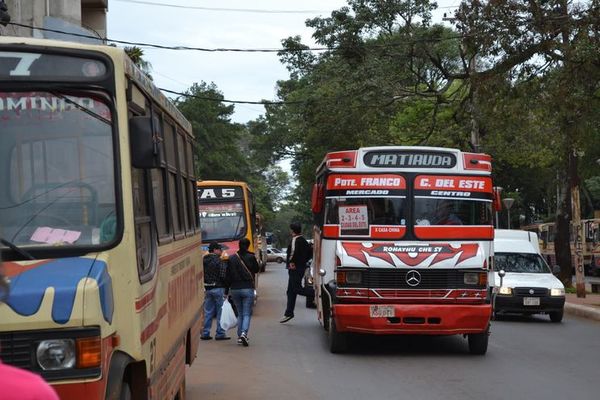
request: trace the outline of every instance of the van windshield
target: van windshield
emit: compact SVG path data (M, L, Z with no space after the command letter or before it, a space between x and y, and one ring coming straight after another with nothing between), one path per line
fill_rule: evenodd
M504 270L506 272L529 273L551 273L549 268L540 255L528 253L496 253L494 256L496 271Z

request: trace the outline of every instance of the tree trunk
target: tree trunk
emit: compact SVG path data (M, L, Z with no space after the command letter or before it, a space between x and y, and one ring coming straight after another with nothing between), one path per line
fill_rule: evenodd
M567 168L569 176L567 180L562 180L563 185L560 191L561 197L559 200L559 209L556 220L556 231L554 241L556 262L560 267L560 278L564 285L570 287L572 286L572 275L573 271L570 241L570 222L572 218L571 187L572 149L567 149L568 154L566 155L565 159L569 165Z

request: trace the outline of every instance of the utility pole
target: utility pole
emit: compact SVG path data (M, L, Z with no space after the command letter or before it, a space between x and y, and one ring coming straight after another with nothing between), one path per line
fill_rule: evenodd
M580 196L579 184L577 183L571 188L572 214L572 222L575 229L575 255L576 253L575 261L576 290L578 298L585 298L586 296L585 286L584 265L583 247L585 243L585 233L582 227L581 219ZM577 154L573 154L572 157L576 158Z
M474 152L477 153L481 151L479 122L477 116L477 104L476 91L474 88L473 76L476 75L477 69L477 55L475 52L467 65L467 74L469 78L472 91L472 95L469 109L471 116L471 135L470 142ZM453 24L457 19L454 17L447 17L446 12L441 20L447 21ZM461 48L463 49L463 53L466 53L465 48L461 42Z

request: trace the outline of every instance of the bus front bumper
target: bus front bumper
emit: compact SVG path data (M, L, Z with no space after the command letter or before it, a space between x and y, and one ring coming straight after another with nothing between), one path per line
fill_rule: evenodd
M60 399L74 399L97 400L105 400L105 384L104 379L92 382L86 382L64 383L52 384L52 386L57 393Z
M385 335L392 334L446 335L480 333L485 332L488 328L492 311L491 304L457 305L425 304L379 304L375 305L369 304L335 304L333 313L338 332L348 332ZM374 307L383 307L387 307L384 311L385 316L372 316Z

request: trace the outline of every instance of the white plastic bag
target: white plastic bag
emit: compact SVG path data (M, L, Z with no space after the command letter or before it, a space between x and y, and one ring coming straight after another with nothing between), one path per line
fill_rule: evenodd
M237 326L237 318L231 305L229 301L225 300L223 303L221 314L220 323L221 328L227 331Z

